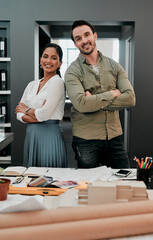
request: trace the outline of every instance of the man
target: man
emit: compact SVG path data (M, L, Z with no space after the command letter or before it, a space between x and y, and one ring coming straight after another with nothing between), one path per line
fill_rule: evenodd
M96 44L97 34L95 29L89 22L82 20L73 22L71 36L71 37L74 42L74 45L79 49L80 53L78 57L70 66L67 70L65 76L66 89L73 106L71 110L71 118L73 130L73 139L72 146L75 153L75 157L78 162L78 168L90 168L97 167L101 164L114 168L129 168L129 162L128 157L123 145L122 136L122 130L119 115L119 110L135 105L135 96L134 91L123 68L118 63L111 59L102 55L102 53L97 50Z

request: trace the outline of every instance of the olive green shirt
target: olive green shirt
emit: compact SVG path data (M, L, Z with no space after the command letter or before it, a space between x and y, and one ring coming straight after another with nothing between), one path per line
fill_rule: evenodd
M73 105L71 109L71 116L73 135L85 139L96 139L103 140L108 139L108 140L118 136L122 134L122 129L119 117L119 110L135 105L135 96L133 88L130 83L124 70L120 64L109 58L104 56L99 52L99 57L98 61L99 73L96 72L93 68L86 60L83 55L79 54L79 57L70 65L65 74L65 81L67 93ZM121 95L115 98L113 96L110 90L115 90L116 88L120 90ZM93 96L85 96L85 91L88 90Z

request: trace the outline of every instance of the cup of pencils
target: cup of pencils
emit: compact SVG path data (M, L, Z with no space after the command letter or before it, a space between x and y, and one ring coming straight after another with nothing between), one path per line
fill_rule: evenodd
M138 164L137 171L137 180L140 181L144 181L144 182L146 185L146 187L149 181L150 173L150 168L152 164L153 160L152 161L152 157L145 157L145 159L143 158L142 157L140 161L137 157L134 157L134 159L137 163Z

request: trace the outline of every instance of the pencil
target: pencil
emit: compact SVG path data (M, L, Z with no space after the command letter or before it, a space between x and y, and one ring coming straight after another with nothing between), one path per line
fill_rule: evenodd
M143 166L143 158L141 158L141 163L140 168L144 167Z
M145 167L146 170L148 166L148 162Z
M148 170L149 169L153 161L151 161L150 165L148 166Z
M147 162L149 158L150 157L146 157L145 159L145 163L147 163Z
M138 163L139 169L140 167L140 161L135 155L133 159Z

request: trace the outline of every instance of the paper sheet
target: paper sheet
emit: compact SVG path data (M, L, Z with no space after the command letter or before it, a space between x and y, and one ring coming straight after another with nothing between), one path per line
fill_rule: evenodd
M37 175L35 176L39 175L38 176L44 175L48 172L48 168L44 167L30 167L24 172L24 176L32 175L30 176L34 175L33 176Z
M16 195L8 194L7 200L3 201L0 202L0 212L11 212L28 211L33 210L46 209L46 208L43 203L44 199L43 196L35 195L37 196L27 196L15 194Z
M77 170L69 168L61 169L63 168L57 168L59 169L53 168L49 168L48 175L54 177L52 178L61 181L70 181L68 180L75 181L85 181L92 182L96 180L100 179L104 181L105 181L109 178L110 178L112 174L111 169L106 167L107 166L103 166L101 167L86 169L77 169Z

